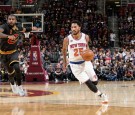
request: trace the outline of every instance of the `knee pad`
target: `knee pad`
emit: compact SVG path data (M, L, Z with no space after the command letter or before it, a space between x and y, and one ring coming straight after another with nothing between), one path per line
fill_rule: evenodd
M92 81L93 84L96 85L98 84L98 80L96 81Z

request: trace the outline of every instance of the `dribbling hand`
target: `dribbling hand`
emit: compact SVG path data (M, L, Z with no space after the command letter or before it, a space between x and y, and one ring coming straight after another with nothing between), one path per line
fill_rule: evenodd
M9 37L8 35L8 39L12 40L16 40L16 37L14 35L10 35Z

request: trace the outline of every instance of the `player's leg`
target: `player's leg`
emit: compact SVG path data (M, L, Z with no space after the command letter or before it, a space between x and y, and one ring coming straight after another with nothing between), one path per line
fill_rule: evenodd
M22 76L19 64L18 53L19 52L16 52L12 54L10 59L10 63L9 66L13 67L15 71L16 81L18 92L20 96L24 96L25 94L25 93L22 87Z
M22 75L20 70L19 63L15 62L17 63L13 63L12 65L15 71L16 81L18 92L20 96L24 96L25 95L25 91L23 90L22 83Z
M14 78L15 74L15 69L14 71L13 67L9 66L10 60L9 59L9 55L1 55L1 61L8 73L8 77L11 87L13 93L17 94L16 86Z
M14 81L15 71L13 68L14 67L9 67L8 65L4 67L8 68L7 69L8 73L9 78L8 76L9 82L13 85L15 85L15 79Z
M6 70L7 70L9 78L9 81L13 86L15 82L14 79L14 72L15 72L13 68L11 67L9 67L9 62L10 62L8 58L8 55L1 55L1 62Z
M89 77L90 78L86 83L87 86L90 87L88 85L92 83L94 85L97 85L98 83L98 78L93 68L93 66L91 62L90 61L86 61L85 64L85 71ZM102 93L97 89L97 91L93 93L97 93L95 94L99 96L102 97L104 102L108 102L108 98L106 94ZM95 87L96 87L97 86L95 86Z
M85 83L91 91L95 93L97 95L104 98L104 102L107 101L105 102L109 101L106 99L105 101L105 95L98 90L96 86L95 84L94 86L94 83L93 84L90 78L85 69L85 63L82 64L76 65L71 64L71 69L76 78L78 79L80 83ZM96 81L99 79L95 78L94 81L94 82Z
M13 93L18 94L18 93L16 85L14 78L15 74L15 69L12 73L8 73L9 77L8 76L9 80Z
M89 61L85 61L85 70L93 84L96 85L98 84L98 78L94 70L92 63Z
M12 66L14 68L15 72L16 79L16 83L19 87L22 83L21 84L22 79L22 75L20 70L19 63L15 62L17 63L13 63Z

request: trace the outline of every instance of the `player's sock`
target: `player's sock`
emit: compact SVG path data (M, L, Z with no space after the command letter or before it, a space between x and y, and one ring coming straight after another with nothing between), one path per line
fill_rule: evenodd
M21 83L22 77L19 65L19 63L14 63L13 68L14 66L16 78L16 82L18 91L18 94L21 96L25 96L25 91L24 91L22 86Z
M102 102L104 103L108 103L108 96L106 94L102 93L99 91L95 94L98 95L101 99L102 97Z
M95 93L96 95L101 97L102 94L99 90Z
M102 99L102 103L108 103L108 96L106 94L102 93L101 97Z

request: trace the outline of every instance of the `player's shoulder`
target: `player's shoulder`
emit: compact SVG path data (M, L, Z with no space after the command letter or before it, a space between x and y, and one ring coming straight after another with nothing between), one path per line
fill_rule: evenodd
M84 37L89 37L89 35L85 33L82 32L82 35L86 36Z
M67 36L66 38L65 36L64 41L68 41L69 40Z
M82 36L86 37L84 38L89 38L89 35L85 33L82 32Z
M5 24L0 25L0 31L6 33L4 32L8 32L10 28L9 27L7 23L3 23Z
M71 36L71 34L68 34L66 37L68 40Z
M9 26L5 23L1 25L0 24L0 28L4 29L8 27Z
M67 34L69 35L66 35L64 39L68 39L67 40L70 38L71 34Z
M90 38L88 34L83 33L87 42L91 39Z
M69 40L69 35L67 35L66 37L65 35L64 42L67 42L68 44Z
M20 32L21 30L22 32L23 28L20 24L16 24L16 26Z

